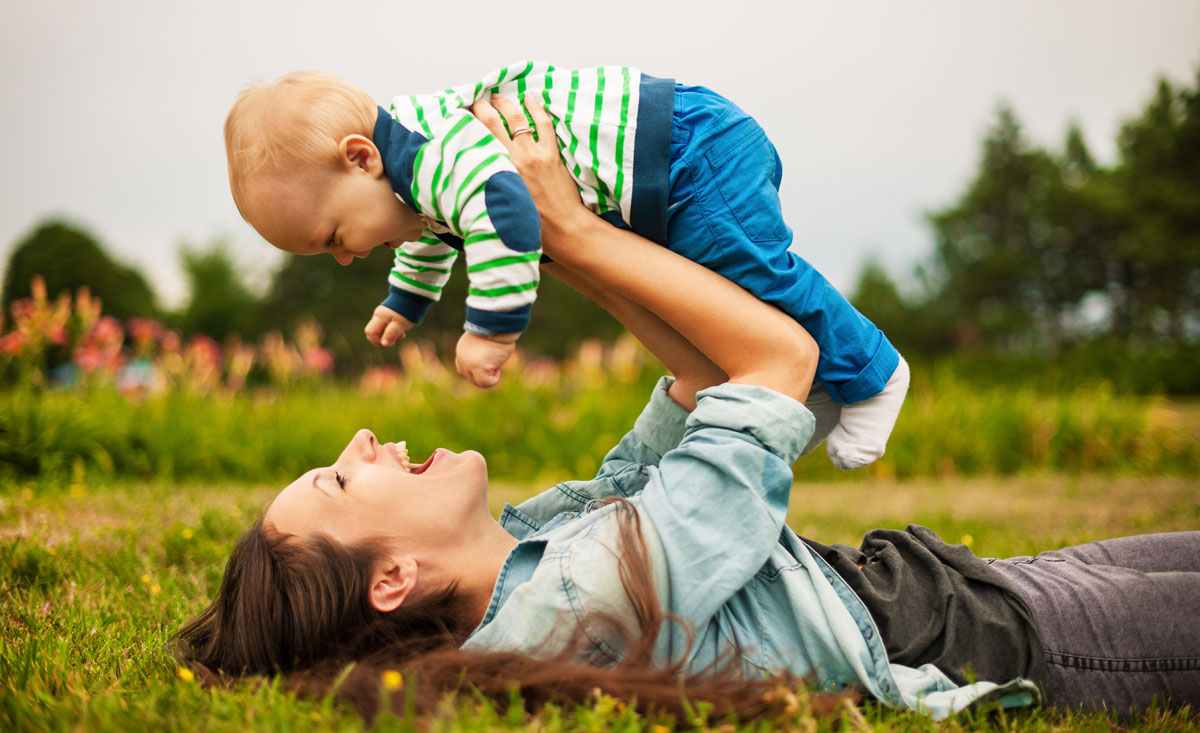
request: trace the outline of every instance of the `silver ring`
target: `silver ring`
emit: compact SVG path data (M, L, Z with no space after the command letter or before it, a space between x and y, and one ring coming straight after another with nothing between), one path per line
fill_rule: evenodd
M532 135L533 131L532 127L525 126L516 129L512 131L510 137L514 139L521 134L527 133Z

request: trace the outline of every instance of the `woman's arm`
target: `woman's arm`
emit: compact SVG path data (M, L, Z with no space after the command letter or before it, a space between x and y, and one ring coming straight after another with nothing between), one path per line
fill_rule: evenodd
M543 264L543 270L550 273L600 305L626 327L676 377L668 392L674 401L690 412L696 405L695 395L698 391L727 381L727 375L677 331L651 312L629 299L603 287L583 273L556 262Z
M637 309L625 312L659 344L664 337L662 325L677 333L691 345L679 349L676 361L687 362L688 350L693 348L733 382L765 386L803 402L815 373L817 346L800 324L717 274L631 232L616 229L586 209L579 201L577 190L561 163L551 118L536 104L527 108L538 129L538 141L525 134L511 140L498 117L503 114L513 130L525 125L525 115L510 101L494 97L494 106L478 101L473 109L477 117L509 148L512 159L530 189L542 217L544 251L568 270L581 273L608 291L661 319L662 327L651 324ZM707 368L708 379L715 373Z

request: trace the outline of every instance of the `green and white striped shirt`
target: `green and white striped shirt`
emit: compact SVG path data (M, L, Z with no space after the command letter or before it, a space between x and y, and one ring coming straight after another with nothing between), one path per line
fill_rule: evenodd
M666 129L662 123L664 102L657 102L658 114L638 118L647 80L663 91L666 80L647 77L634 68L614 66L562 71L542 62L527 61L500 68L473 84L449 88L435 94L398 96L388 106L388 114L401 128L409 140L407 155L381 149L393 188L419 213L436 221L420 238L397 249L389 281L393 295L384 303L417 321L429 303L438 300L459 248L465 253L469 278L467 329L485 333L524 330L530 306L535 301L540 253L540 219L502 144L468 111L474 101L496 94L519 100L533 94L551 115L563 159L577 183L585 206L611 220L617 216L635 231L635 140L640 122L654 121L660 150L638 160L656 163L655 170L642 178L661 179L662 199L642 209L665 207ZM414 133L424 139L413 155Z

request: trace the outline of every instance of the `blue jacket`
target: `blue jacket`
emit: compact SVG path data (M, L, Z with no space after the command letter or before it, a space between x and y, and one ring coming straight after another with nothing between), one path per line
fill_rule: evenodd
M882 640L865 606L840 577L785 524L792 479L791 466L813 432L814 418L802 404L767 388L727 383L698 393L699 405L690 415L667 396L668 379L660 382L632 431L607 455L596 479L562 483L514 507L506 504L500 522L520 541L505 561L484 618L462 647L469 651L517 650L547 656L572 647L590 664L616 663L625 654L619 636L597 621L599 613L624 621L636 631L635 614L621 586L617 547L617 507L598 500L623 496L637 512L659 596L666 610L694 630L694 641L680 623L667 624L656 642L655 660L663 665L684 658L684 672L695 673L730 654L749 676L782 669L814 679L823 690L856 684L889 706L921 709L938 718L987 698L1009 708L1039 701L1035 684L1019 679L1000 685L988 681L960 687L930 664L917 669L889 663Z

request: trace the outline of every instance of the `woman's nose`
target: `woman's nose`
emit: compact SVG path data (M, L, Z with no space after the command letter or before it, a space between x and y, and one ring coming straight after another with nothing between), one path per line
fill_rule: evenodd
M371 462L375 460L378 443L376 436L369 429L361 429L354 436L338 460L343 460Z

